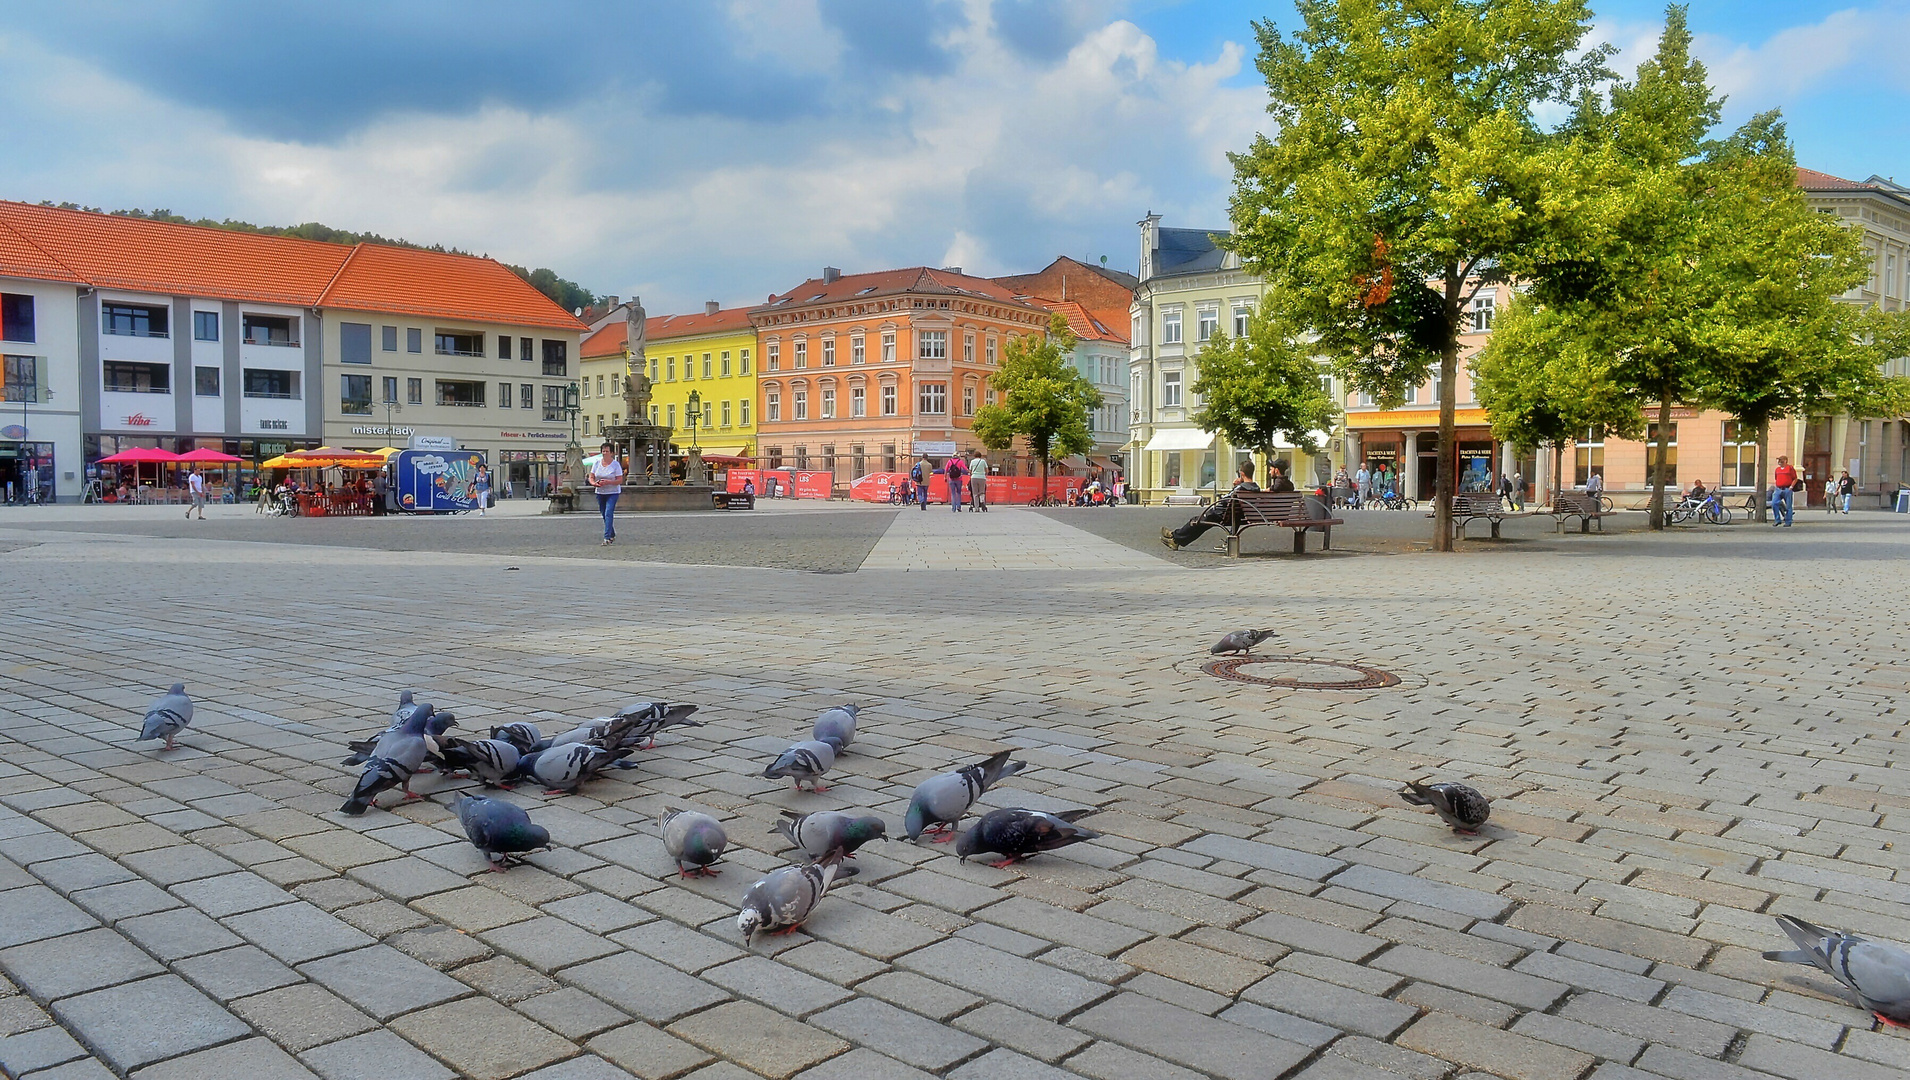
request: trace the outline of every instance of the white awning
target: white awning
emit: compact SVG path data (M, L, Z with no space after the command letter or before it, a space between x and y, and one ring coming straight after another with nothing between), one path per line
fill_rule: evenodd
M1145 451L1175 451L1208 449L1213 443L1214 437L1212 433L1190 428L1188 429L1166 429L1158 430L1144 447Z

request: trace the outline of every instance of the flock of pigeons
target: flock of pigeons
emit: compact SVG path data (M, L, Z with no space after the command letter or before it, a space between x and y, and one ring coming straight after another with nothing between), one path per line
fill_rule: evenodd
M625 759L670 727L703 725L690 718L698 706L643 701L550 738L525 720L495 727L488 739L463 740L446 734L457 720L406 691L385 730L355 743L344 764L361 766L359 779L341 812L357 816L374 806L377 795L397 787L405 800L425 797L410 789L411 777L422 771L462 772L494 789L529 780L546 785L546 794L568 794L609 767L636 768ZM1077 823L1093 808L1052 813L1016 807L988 811L957 837L956 827L985 792L1027 767L1007 751L921 782L912 793L903 822L909 841L954 842L960 859L994 852L999 867L1101 835ZM857 873L842 863L870 840L887 839L887 824L877 815L828 810L801 814L785 810L775 828L807 861L776 869L744 892L736 924L747 945L759 932L790 933L806 921L835 882ZM1910 951L1778 914L1777 923L1798 948L1762 953L1766 960L1814 965L1838 980L1885 1026L1910 1026ZM551 835L515 803L464 793L453 806L468 839L501 872L519 855L551 847ZM825 791L822 779L855 739L858 706L846 704L825 710L815 721L812 738L794 743L764 770L764 778L789 778L798 790ZM704 812L671 807L659 817L665 847L684 877L713 874L730 841L720 821ZM1489 798L1460 782L1412 782L1399 793L1409 805L1428 806L1459 835L1475 836L1491 814ZM146 712L139 741L162 740L169 751L195 711L180 682ZM1210 652L1250 655L1253 647L1276 635L1267 629L1229 633Z

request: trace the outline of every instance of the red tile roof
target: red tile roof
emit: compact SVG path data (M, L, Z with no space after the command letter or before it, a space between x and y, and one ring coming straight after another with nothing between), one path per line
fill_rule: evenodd
M607 324L583 339L579 349L579 356L584 359L620 355L627 340L627 322L617 321Z
M570 330L582 329L582 324L495 260L372 244L354 246L0 201L0 273L131 291L313 307L322 306Z
M815 277L784 294L772 295L766 304L752 310L759 314L780 308L913 293L974 296L1023 307L1034 307L1017 298L1014 292L988 279L926 267L912 267L860 274L844 275L829 283Z
M1073 301L1060 302L1046 302L1050 309L1060 313L1067 319L1070 329L1078 338L1127 344L1128 337L1115 328L1121 324L1109 324L1102 314L1096 313Z
M1872 185L1843 179L1829 174L1800 167L1795 168L1797 186L1803 190L1830 191L1838 190L1853 191L1870 190Z
M698 312L691 314L648 317L645 322L647 342L652 343L705 334L743 332L751 329L750 310L746 308L726 308L712 314ZM604 326L586 338L580 347L580 357L593 358L620 354L627 341L627 320L618 320Z

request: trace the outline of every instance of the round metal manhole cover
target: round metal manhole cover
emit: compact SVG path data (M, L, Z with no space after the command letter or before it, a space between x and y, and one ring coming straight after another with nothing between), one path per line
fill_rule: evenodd
M1296 657L1268 656L1242 656L1214 660L1202 666L1206 673L1227 680L1281 689L1339 690L1363 690L1387 688L1399 685L1403 681L1398 675L1378 668L1346 662ZM1254 665L1258 670L1250 673L1244 669Z

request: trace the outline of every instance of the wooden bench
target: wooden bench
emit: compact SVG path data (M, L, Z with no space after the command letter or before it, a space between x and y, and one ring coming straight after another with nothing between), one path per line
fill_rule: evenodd
M1506 513L1501 496L1495 493L1480 492L1457 493L1452 498L1452 524L1455 538L1463 538L1466 523L1475 518L1489 521L1491 538L1500 539L1501 523Z
M1564 533L1566 520L1575 516L1581 520L1581 533L1589 533L1591 524L1597 523L1602 534L1602 512L1598 496L1593 495L1561 492L1556 495L1551 513L1557 523L1559 532Z
M1203 507L1209 505L1211 500L1208 496L1192 494L1185 495L1179 494L1170 494L1165 497L1164 505L1169 507L1176 506L1198 506Z
M715 507L722 510L753 510L756 496L752 493L720 491L713 491L712 495Z
M1306 532L1310 529L1319 529L1323 534L1322 550L1331 550L1331 526L1345 523L1340 519L1329 517L1314 517L1306 495L1298 492L1243 492L1229 496L1235 507L1235 521L1223 525L1227 532L1226 551L1229 557L1238 557L1240 536L1249 528L1268 526L1284 527L1292 530L1294 553L1304 553Z

